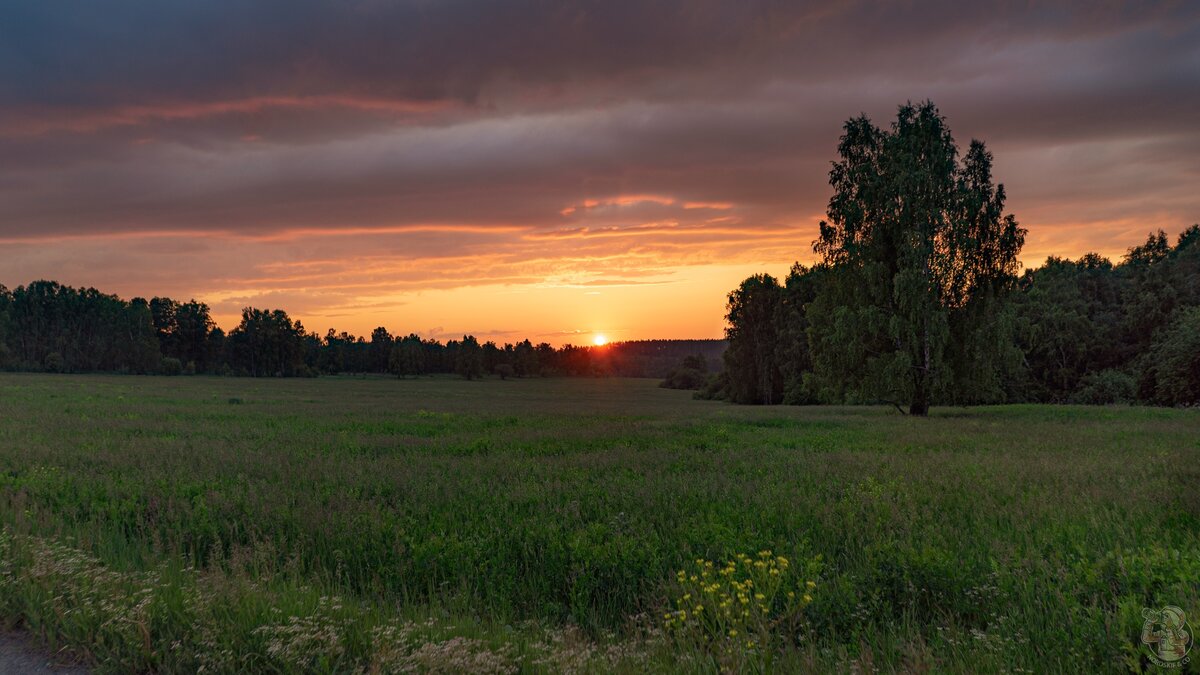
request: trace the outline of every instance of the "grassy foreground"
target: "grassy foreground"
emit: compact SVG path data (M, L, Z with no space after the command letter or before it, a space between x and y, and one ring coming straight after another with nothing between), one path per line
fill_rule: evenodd
M1139 642L1142 608L1177 604L1200 628L1200 411L1024 406L936 410L930 419L911 419L882 408L753 408L706 402L638 380L586 379L495 381L361 379L275 380L24 375L2 374L0 386L0 624L23 626L56 648L68 646L102 671L219 672L514 672L713 670L1056 672L1154 670Z

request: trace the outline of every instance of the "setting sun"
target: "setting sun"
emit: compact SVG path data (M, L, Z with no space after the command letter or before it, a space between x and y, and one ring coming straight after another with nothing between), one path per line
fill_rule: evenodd
M608 344L608 339L605 335L601 334L596 334L593 338L594 345L598 346L602 346Z

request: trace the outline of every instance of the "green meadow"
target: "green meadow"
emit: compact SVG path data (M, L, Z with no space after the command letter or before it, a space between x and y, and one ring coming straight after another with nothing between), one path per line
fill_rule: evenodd
M909 418L885 407L738 407L656 387L656 381L581 378L480 381L336 377L285 380L0 374L0 626L16 627L102 672L761 672L1121 672L1154 670L1140 641L1143 607L1179 606L1200 627L1200 411L1137 407L1011 406L934 409L928 419Z

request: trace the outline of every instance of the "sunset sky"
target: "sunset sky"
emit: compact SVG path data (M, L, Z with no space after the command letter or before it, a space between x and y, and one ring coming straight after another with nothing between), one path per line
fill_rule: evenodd
M890 2L620 1L246 1L0 2L0 282L11 287L43 277L120 294L202 299L227 330L243 306L284 308L314 331L336 328L365 334L378 325L441 339L466 333L500 341L589 342L596 331L615 339L720 337L725 293L750 272L785 273L792 260L813 261L812 244L830 192L826 178L843 122L862 111L886 125L900 102L930 98L938 104L963 147L974 136L988 142L1012 212L1029 231L1023 261L1034 267L1051 254L1073 257L1090 250L1116 257L1160 227L1173 236L1200 218L1200 3Z

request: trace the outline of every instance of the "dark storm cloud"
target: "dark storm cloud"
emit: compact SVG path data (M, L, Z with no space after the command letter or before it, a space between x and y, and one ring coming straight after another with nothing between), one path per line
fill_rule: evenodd
M972 136L988 140L1017 215L1031 231L1026 260L1092 249L1119 251L1158 225L1177 230L1200 218L1194 186L1200 173L1200 4L1192 2L776 2L352 1L0 2L0 275L6 284L75 271L89 284L136 274L141 284L174 279L177 288L229 289L238 302L256 293L299 294L322 286L347 309L371 305L346 288L366 289L391 279L412 288L571 277L575 285L669 273L671 266L729 260L779 261L805 256L829 192L825 180L843 120L862 111L885 124L899 102L927 98L937 101L962 143Z
M417 100L478 99L485 88L503 79L518 85L556 85L599 79L631 84L677 75L750 65L788 65L788 75L834 80L867 66L878 72L901 72L914 65L946 66L940 57L974 41L996 46L1031 40L1071 41L1153 27L1182 36L1197 13L1193 3L904 3L681 0L666 2L548 2L541 0L499 2L359 0L350 2L194 0L180 2L8 3L0 98L7 105L85 108L157 101L202 101L270 95L319 95L334 92ZM750 79L775 78L779 72L759 68Z

